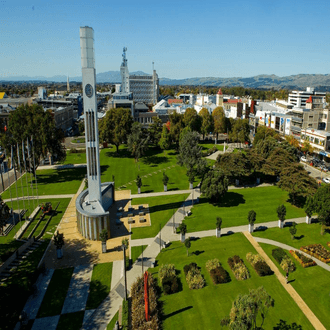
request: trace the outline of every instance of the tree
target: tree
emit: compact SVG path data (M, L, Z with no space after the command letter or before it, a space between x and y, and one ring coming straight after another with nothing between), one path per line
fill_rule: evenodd
M222 218L221 217L217 217L216 220L216 228L220 230L222 225Z
M205 176L205 177L201 186L201 191L205 196L206 198L210 199L211 202L215 203L219 203L221 199L225 194L228 190L228 186L229 182L226 176L222 171L216 170L210 170Z
M297 232L296 224L297 226L296 222L293 222L291 228L290 226L289 231L291 235L292 240L294 240L295 236Z
M187 250L187 256L189 256L189 248L191 247L191 243L190 238L186 238L188 239L185 239L184 244Z
M64 160L66 156L66 152L62 142L64 137L63 130L56 128L52 112L49 110L45 111L40 105L32 104L34 105L22 104L14 111L10 112L8 128L6 133L1 134L1 144L6 150L7 155L10 155L11 151L11 146L18 146L20 150L20 156L21 166L23 166L22 147L22 141L24 144L33 137L33 149L35 160L35 168L32 156L32 152L29 153L31 157L29 160L27 148L25 146L25 158L27 162L27 170L34 173L40 162L40 160L46 157L50 154L59 161ZM14 152L14 156L17 164L17 152Z
M321 234L325 233L324 232L324 227L330 225L330 187L329 185L326 185L319 187L316 192L313 199L314 207L315 212L318 213L318 219L321 223L322 227L321 228Z
M79 134L82 135L83 135L85 128L85 126L84 121L79 121L78 128L79 130Z
M177 157L178 165L187 167L187 175L190 183L193 183L195 175L204 174L205 169L207 165L206 159L202 158L202 148L199 144L199 134L196 132L187 132L182 138L179 145L179 154Z
M153 117L153 122L149 127L148 131L150 139L149 139L150 141L153 145L158 146L161 138L163 128L163 124L161 119L158 117Z
M277 147L279 146L279 144L277 140L272 137L268 137L264 139L259 141L254 147L255 151L262 157L265 159L267 159L272 151Z
M170 121L170 130L171 141L175 143L177 148L179 147L179 142L181 130L184 128L183 115L178 113L175 111L171 113L169 117Z
M185 235L187 231L187 227L186 224L182 223L181 223L178 228L179 228L179 232L184 235L184 233Z
M278 219L282 221L282 223L285 219L286 213L286 208L283 204L279 206L278 205L276 212L277 210Z
M274 132L276 131L272 129L265 126L258 126L257 131L254 137L253 144L255 146L261 141L267 139L265 138L271 137L277 140L279 140L280 139L278 133Z
M256 220L256 212L254 210L250 210L248 214L248 220L249 224L253 225Z
M205 136L205 135L209 134L213 129L213 119L208 110L209 109L203 108L202 108L199 113L199 115L201 118L202 123L201 128L201 132L203 136L203 140Z
M286 137L285 135L285 140L291 145L296 148L299 148L299 142L295 137L291 135L287 135Z
M136 179L136 184L138 188L141 188L142 186L142 180L140 176L138 175Z
M164 186L167 186L169 179L169 177L165 174L167 173L163 172L163 176L162 181Z
M317 189L317 184L314 178L310 177L306 170L305 170L301 164L293 163L282 169L280 176L280 180L277 185L283 190L288 192L293 204L296 205L298 198L305 197L311 194L313 195Z
M304 205L304 210L306 214L309 218L311 217L313 213L315 208L314 203L313 197L309 195L308 197L307 195L306 201Z
M127 137L130 133L133 120L130 109L117 108L115 109L111 109L106 113L105 117L100 122L100 126L99 130L100 136L100 140L103 142L108 142L114 144L116 147L117 154L119 151L119 147L122 143L127 141Z
M217 107L213 110L212 115L214 128L213 131L216 135L216 136L218 140L218 134L221 133L226 133L226 119L223 107Z
M184 114L184 118L183 119L185 126L190 128L192 130L190 131L195 131L200 132L201 128L201 123L202 125L201 119L198 115L196 110L192 108L187 108Z
M291 324L292 325L286 323L288 322L281 319L279 323L274 327L273 326L273 330L303 330L302 326L301 325L297 325L295 322Z
M261 329L270 307L274 307L275 300L269 295L263 287L259 287L258 289L249 290L249 294L245 295L239 294L234 301L229 316L221 321L221 325L227 325L229 329L236 330L248 330L252 329L254 330ZM261 325L257 325L257 320L261 318Z
M100 233L100 235L99 235L102 242L105 243L107 241L108 237L108 231L105 229L103 229Z
M244 143L249 140L250 129L248 120L246 119L236 119L232 128L231 132L229 133L229 137L231 141L235 142Z
M159 141L159 145L162 150L166 150L170 149L171 145L171 141L169 132L167 127L164 125L162 129L161 137Z
M57 231L54 235L53 240L53 242L57 249L61 249L63 247L64 243L64 234Z
M128 148L128 149L134 157L135 158L135 162L138 162L139 158L143 156L148 148L149 138L144 132L142 126L142 124L138 122L134 122L132 126L131 133L128 137L128 142L127 140Z
M302 151L306 154L312 154L314 150L314 149L308 141L304 141L302 147L301 146L301 151Z
M127 249L129 244L129 239L127 238L123 238L122 241L122 246L125 246L125 249Z
M6 203L4 202L3 201L1 195L0 198L0 234L3 234L3 228L6 224L10 214L10 210Z

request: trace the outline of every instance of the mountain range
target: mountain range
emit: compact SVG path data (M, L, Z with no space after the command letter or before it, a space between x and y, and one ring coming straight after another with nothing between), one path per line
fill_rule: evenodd
M305 88L309 86L313 87L317 90L322 91L330 91L330 74L298 74L294 75L281 77L274 75L259 75L247 78L237 77L228 78L212 77L201 77L178 79L160 78L160 85L184 85L207 86L214 86L218 87L223 86L230 87L239 86L247 88L253 88L268 89L272 88L277 89L285 88L290 89ZM35 76L37 77L21 76L0 78L0 82L11 81L15 82L22 81L58 82L66 83L67 77L63 75L58 75L51 77ZM109 72L98 73L95 80L99 83L121 83L120 71L107 71ZM70 81L82 82L82 76L78 76L76 77L70 77ZM129 74L141 75L145 75L147 74L141 71L136 71Z

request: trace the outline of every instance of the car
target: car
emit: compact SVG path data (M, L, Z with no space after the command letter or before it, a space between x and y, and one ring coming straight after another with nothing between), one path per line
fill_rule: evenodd
M328 172L328 168L324 165L321 165L320 168L321 171Z
M303 155L300 159L301 161L306 162L307 162L307 158L304 156Z
M322 179L323 182L329 184L330 184L330 178L326 177Z

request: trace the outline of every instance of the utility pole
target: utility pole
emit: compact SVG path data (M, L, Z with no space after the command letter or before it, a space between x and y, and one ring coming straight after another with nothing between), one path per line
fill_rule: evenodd
M144 259L143 254L143 245L141 246L142 252L142 276L144 272L144 267L143 263Z
M124 260L123 258L124 266L124 299L126 302L127 298L127 286L126 269L126 258L125 251L126 249L124 244L122 245L123 251Z
M160 230L159 235L159 239L160 253L161 251L161 223L160 226Z
M175 233L176 232L175 227L175 210L173 210L173 233Z

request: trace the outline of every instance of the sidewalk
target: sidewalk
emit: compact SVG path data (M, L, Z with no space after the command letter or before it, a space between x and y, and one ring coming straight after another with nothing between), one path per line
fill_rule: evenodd
M257 251L265 260L270 267L274 272L276 276L285 289L290 295L304 314L315 328L315 329L326 330L326 329L304 301L296 291L290 284L287 284L285 277L281 274L277 267L260 246L249 232L243 232L246 237Z
M42 199L55 199L68 198L72 198L76 195L74 194L65 194L61 195L48 195L30 196L21 197L15 198L17 197L12 198L13 201L22 200L30 200L35 199L33 200ZM11 201L11 199L5 199L4 202L6 202L6 203Z

